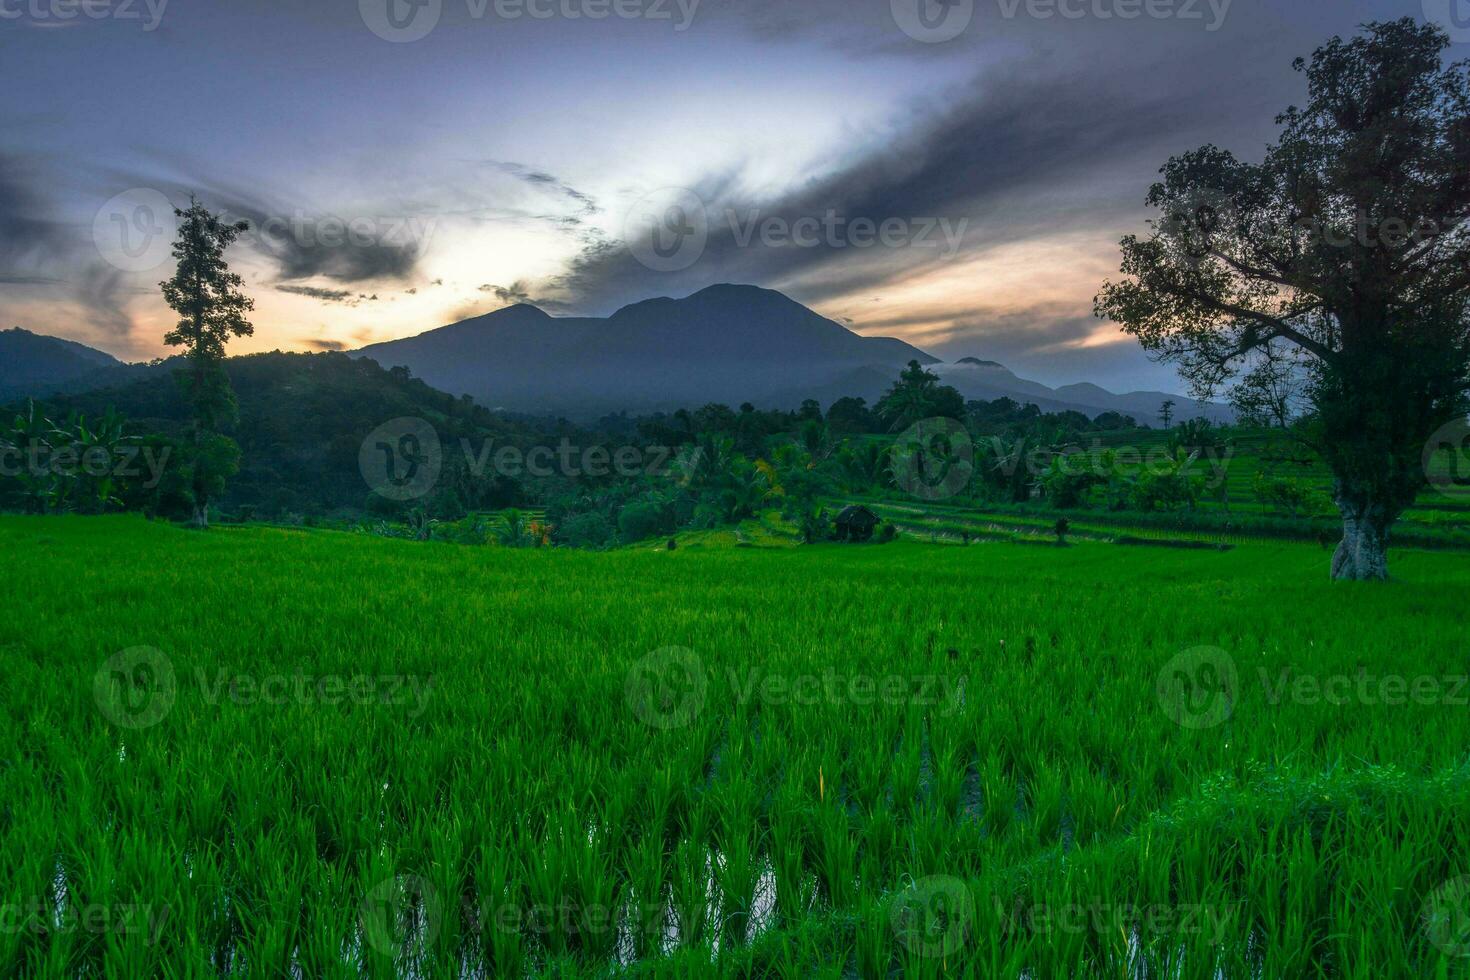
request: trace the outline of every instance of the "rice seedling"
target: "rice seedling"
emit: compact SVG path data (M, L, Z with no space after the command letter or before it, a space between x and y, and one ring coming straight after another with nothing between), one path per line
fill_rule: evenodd
M582 976L1469 976L1470 710L1462 632L1470 566L1452 551L1402 551L1393 557L1401 582L1377 589L1328 584L1316 545L1248 540L1229 552L1119 547L1074 535L1066 550L987 542L960 549L905 542L869 547L631 549L604 553L456 545L315 530L233 527L202 535L134 519L0 519L12 572L2 583L0 741L0 973L25 975Z

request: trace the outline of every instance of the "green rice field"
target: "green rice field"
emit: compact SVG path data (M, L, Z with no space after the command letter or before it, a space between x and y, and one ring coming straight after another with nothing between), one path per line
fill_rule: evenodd
M1470 559L1455 550L1396 550L1390 585L1331 584L1319 544L1241 538L1227 550L981 539L965 548L904 539L886 545L737 548L714 540L596 552L460 546L331 531L236 526L199 533L138 518L0 518L8 574L0 582L0 976L140 977L1113 977L1117 978L1470 977L1470 656L1466 656Z

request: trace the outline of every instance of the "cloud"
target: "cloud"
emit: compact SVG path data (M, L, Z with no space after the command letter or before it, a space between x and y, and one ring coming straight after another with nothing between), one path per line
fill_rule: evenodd
M506 287L490 284L484 284L479 287L480 292L492 293L498 300L509 305L534 303L529 293L527 284L523 279L513 283L510 287Z
M1212 95L1213 69L1195 70L1196 49L1152 53L1150 62L1118 53L1116 63L1077 68L1058 64L1051 56L1031 55L996 64L957 89L938 93L843 154L814 164L812 177L777 195L753 196L743 169L702 175L688 188L703 206L708 235L699 259L683 271L655 271L637 259L650 250L655 227L646 227L633 242L591 242L544 289L578 312L602 314L649 296L688 294L714 282L748 282L781 289L808 305L853 297L973 259L984 251L1084 234L1113 243L1147 216L1142 201L1158 167L1170 155L1269 121L1249 100L1223 101ZM1215 67L1248 54L1246 39L1215 38L1209 64ZM810 246L791 244L789 231L802 221L824 223L835 220L836 235L820 230ZM874 242L869 228L887 221L903 222L896 247ZM1056 269L1057 279L1076 278L1075 270ZM787 231L786 236L764 237L767 228Z
M588 216L600 213L601 208L592 196L580 191L553 175L518 163L502 161L491 161L491 164L503 172L534 186L558 193L578 205L580 215ZM565 219L578 223L577 219Z
M131 338L135 325L131 315L126 311L126 296L135 292L122 271L97 261L85 267L73 283L73 297L87 313L91 325L114 340L126 341Z
M337 340L318 338L308 338L300 341L303 345L319 351L341 351L346 350L350 347L346 342Z
M275 286L277 291L285 293L299 295L331 303L348 303L362 297L361 293L356 294L350 290L337 290L288 284Z
M14 156L0 154L0 282L33 284L56 280L42 271L53 262L63 258L76 247L76 240L66 225L51 218L49 207L32 187L34 176L23 162Z
M231 220L246 220L251 227L239 240L274 263L277 282L288 283L320 277L342 285L376 281L408 281L415 277L435 226L434 221L413 215L390 213L393 209L359 209L338 213L298 206L226 185L184 180L167 195L172 199L182 199L194 192L211 211ZM145 178L139 178L140 186L147 186Z

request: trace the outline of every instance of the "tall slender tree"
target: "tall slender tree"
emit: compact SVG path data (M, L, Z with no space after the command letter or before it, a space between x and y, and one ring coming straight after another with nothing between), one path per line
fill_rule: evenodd
M208 502L222 492L226 481L238 468L239 446L221 431L236 420L236 400L223 366L226 344L231 338L252 335L253 327L245 315L254 308L253 300L242 293L243 279L228 269L223 253L249 227L245 221L231 223L221 220L192 197L188 209L174 209L180 225L172 253L179 265L173 278L160 284L166 302L181 318L165 338L165 344L183 348L187 364L175 374L192 411L187 458L193 502L193 525L208 527Z
M1163 214L1148 237L1128 236L1122 242L1124 281L1104 283L1095 306L1162 359L1177 363L1198 392L1207 394L1248 366L1254 354L1274 344L1286 345L1305 361L1312 439L1330 467L1344 534L1330 566L1334 579L1386 579L1389 529L1427 483L1420 455L1436 429L1464 411L1470 372L1470 63L1443 64L1449 38L1440 28L1406 19L1367 25L1352 39L1334 38L1294 66L1306 75L1308 102L1279 115L1280 134L1259 165L1210 145L1167 161L1147 200Z

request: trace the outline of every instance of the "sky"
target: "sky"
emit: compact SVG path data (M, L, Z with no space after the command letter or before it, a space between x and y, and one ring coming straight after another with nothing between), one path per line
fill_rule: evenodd
M1147 227L1146 191L1167 157L1211 142L1258 161L1275 132L1274 115L1305 96L1293 59L1365 22L1407 16L1441 22L1456 41L1451 57L1470 57L1470 0L312 0L0 0L0 322L87 343L131 361L160 356L172 319L156 285L170 275L171 208L190 198L253 226L227 256L255 301L254 336L233 342L231 351L347 349L417 333L523 301L558 315L608 315L627 303L733 281L774 288L865 335L900 337L946 360L976 355L1052 385L1089 380L1114 390L1183 389L1170 366L1152 363L1135 342L1090 312L1100 283L1117 275L1119 238Z

